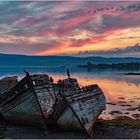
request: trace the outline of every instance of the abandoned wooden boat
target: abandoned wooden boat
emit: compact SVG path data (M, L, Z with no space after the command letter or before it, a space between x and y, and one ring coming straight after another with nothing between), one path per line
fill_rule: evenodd
M27 73L27 76L23 78L20 82L8 92L3 100L0 105L0 112L5 120L11 123L19 125L35 126L46 129L45 116L51 109L54 102L54 96L51 90L52 90L52 82L47 75L37 75L29 76Z
M20 125L36 126L41 128L48 129L54 129L55 127L67 130L74 130L79 131L84 130L88 135L92 135L92 128L94 123L97 118L105 108L106 104L105 98L101 89L96 85L87 86L81 88L78 83L76 79L70 77L69 71L68 73L68 78L63 80L59 80L56 84L53 83L53 79L46 75L31 75L31 76L27 73L26 77L25 77L14 87L7 93L5 98L0 105L0 112L5 120L12 123Z
M99 85L92 85L80 88L80 87L76 79L72 78L71 79L69 74L68 73L69 78L67 79L58 81L58 84L55 86L56 90L59 89L59 92L56 92L58 97L58 99L54 107L53 106L53 111L48 118L48 121L46 122L49 122L48 127L51 126L53 126L67 130L74 130L78 131L83 130L90 136L92 135L93 131L93 127L94 123L103 110L105 110L106 106L106 101L102 91L98 86Z

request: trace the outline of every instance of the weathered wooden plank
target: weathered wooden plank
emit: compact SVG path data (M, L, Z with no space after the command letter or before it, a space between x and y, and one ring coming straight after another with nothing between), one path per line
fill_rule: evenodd
M95 121L97 118L106 107L106 101L102 91L101 90L97 85L93 85L87 86L80 88L77 82L78 81L71 78L70 78L63 80L59 81L59 86L61 93L62 99L63 97L69 107L67 108L66 109L59 118L57 122L58 123L60 127L67 129L74 130L72 129L78 130L82 130L82 129L88 133L88 135L92 135L93 130L92 129L93 126Z
M38 105L36 102L35 96L34 98L31 88L29 90L20 96L18 96L18 97L2 107L1 106L1 111L0 111L5 120L6 120L11 123L18 124L16 125L21 125L36 126L45 129L46 127L46 126L44 122L44 118L43 118Z
M47 83L46 77L48 78L47 76L40 76L39 75L40 79L36 79L39 77L37 75L29 77L31 76L27 73L27 76L25 77L20 81L18 83L15 87L11 89L9 93L7 93L7 99L6 97L2 104L1 105L1 109L0 107L1 113L6 120L15 124L28 125L41 127L46 129L45 117L44 116L46 112L45 112L46 110L42 111L42 107L48 107L46 106L51 104L45 101L46 104L41 106L42 101L43 101L41 97L40 98L36 95L42 93L48 95L47 99L48 101L53 101L49 98L50 96L52 100L52 96L49 92L47 86L43 91L39 91L36 93L34 86L40 86L43 90L43 86L46 82ZM52 108L49 106L47 109L48 109ZM35 80L35 83L33 84L34 81L32 81ZM48 110L47 110L47 112L50 111ZM31 79L33 78L33 80Z

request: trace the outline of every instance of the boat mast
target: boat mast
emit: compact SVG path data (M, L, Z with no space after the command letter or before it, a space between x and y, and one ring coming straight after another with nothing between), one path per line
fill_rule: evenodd
M69 69L67 69L67 74L69 80L70 78L70 74Z

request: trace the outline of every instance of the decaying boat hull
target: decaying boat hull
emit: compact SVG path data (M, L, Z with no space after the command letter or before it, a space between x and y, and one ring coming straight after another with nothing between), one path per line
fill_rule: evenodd
M80 131L82 130L82 128L79 122L75 116L70 108L67 108L61 116L57 121L58 124L60 128L64 130L65 128L65 130Z
M72 96L74 97L70 96L65 98L61 93L61 95L63 99L63 101L67 106L64 111L57 119L56 121L58 127L62 129L76 131L82 131L84 128L84 130L88 135L92 135L93 131L93 127L94 123L103 110L106 108L106 103L105 98L101 90L99 88L94 91L88 92L83 93L85 94L80 94L82 93Z
M96 95L95 95L92 93L93 96L91 97L91 93L87 95L83 95L80 99L80 97L76 99L75 97L73 101L69 101L68 99L69 104L71 107L72 108L68 108L63 114L58 121L59 124L64 125L64 127L69 126L78 130L85 129L90 136L92 134L93 128L92 130L95 121L100 114L105 108L105 99L103 95L104 94ZM73 108L73 112L72 110ZM75 116L74 114L75 112ZM78 118L80 119L77 119ZM81 126L82 125L84 126Z
M35 126L41 128L46 129L46 126L44 118L41 112L41 109L33 92L33 89L30 87L26 87L25 91L23 92L6 102L2 105L1 104L1 109L0 111L3 117L7 122L12 123L18 125L31 126ZM22 87L24 86L23 84ZM15 89L14 92L16 91ZM26 85L26 82L25 83Z
M59 118L57 122L59 126L62 130L75 131L83 131L83 129L80 124L76 117L75 116L70 108L67 108L60 118ZM95 122L98 117L102 112L103 111L100 111L96 112L92 112L92 115L91 115L93 118L90 123L91 123L89 127L86 128L88 128L87 131L89 135L92 135L92 128Z

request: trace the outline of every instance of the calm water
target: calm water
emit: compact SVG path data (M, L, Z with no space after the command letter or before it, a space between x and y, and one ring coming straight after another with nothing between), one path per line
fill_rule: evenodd
M140 119L140 75L123 75L123 73L127 72L131 72L129 71L124 71L104 70L95 70L89 71L85 69L80 69L76 68L72 67L74 68L69 68L71 72L71 77L77 78L81 86L86 85L93 84L97 84L100 86L104 93L106 97L107 101L107 107L106 111L104 111L100 117L106 119L115 118L113 117L120 116L127 116ZM31 73L44 73L49 75L53 77L54 81L58 81L56 80L61 79L68 77L66 75L66 68L62 67L1 67L0 70L0 77L18 75L20 80L24 75L23 69Z

